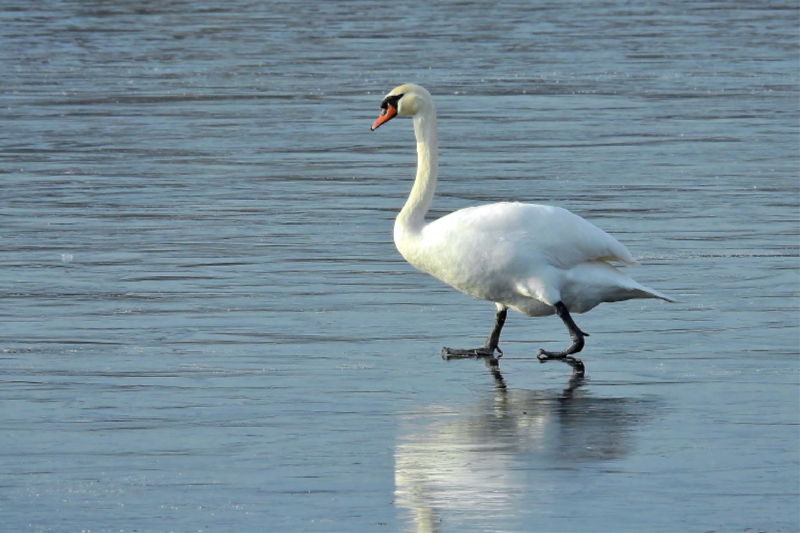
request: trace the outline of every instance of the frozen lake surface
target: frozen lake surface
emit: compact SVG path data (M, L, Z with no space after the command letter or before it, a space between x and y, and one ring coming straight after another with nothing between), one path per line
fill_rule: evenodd
M437 2L88 2L5 2L1 11L0 210L0 513L5 531L68 532L268 532L797 532L800 528L800 398L798 49L796 2ZM584 379L571 378L567 365L537 363L537 348L560 349L569 341L560 320L508 314L499 375L477 361L442 361L440 347L478 345L491 330L494 306L462 295L409 267L393 248L392 223L410 188L416 156L410 121L398 120L370 134L382 95L404 81L420 83L433 92L440 116L440 179L432 217L475 204L505 200L547 203L571 209L620 239L643 264L630 272L639 281L680 300L675 304L646 300L607 304L575 319L591 335L581 356L588 369Z

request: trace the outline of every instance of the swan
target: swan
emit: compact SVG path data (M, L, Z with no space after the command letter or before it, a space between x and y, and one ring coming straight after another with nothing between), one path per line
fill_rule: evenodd
M616 239L584 219L563 208L544 205L504 202L461 209L428 223L425 217L432 202L437 181L438 163L437 119L433 100L429 92L421 86L408 84L395 87L382 101L380 114L371 127L372 131L398 116L412 116L416 139L418 160L416 177L408 199L396 219L394 227L394 242L399 252L408 263L467 295L496 303L495 325L483 346L471 349L442 348L443 358L484 357L496 362L503 353L498 344L509 308L531 317L557 315L564 323L572 341L570 346L558 353L539 349L536 355L541 362L559 360L570 364L575 372L584 372L584 364L572 355L582 351L587 335L575 323L570 314L587 312L601 303L640 298L654 298L674 302L672 298L638 283L610 263L637 264L630 252Z

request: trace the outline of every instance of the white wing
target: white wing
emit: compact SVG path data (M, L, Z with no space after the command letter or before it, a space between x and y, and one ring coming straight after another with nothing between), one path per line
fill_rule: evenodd
M539 256L552 266L566 269L588 261L616 261L626 264L637 263L629 251L616 239L584 219L562 208L536 204L499 203L459 210L433 222L424 228L424 239L427 245L436 241L455 252L456 248L466 254L464 259L495 250L504 254L520 254L527 257Z
M558 301L568 276L576 267L598 262L617 261L627 264L635 264L634 258L620 242L584 219L564 209L536 204L499 203L459 210L429 224L422 230L421 240L408 247L397 244L400 251L412 265L471 296L505 304L521 310L520 298L532 306L525 311L526 315L553 312L549 306ZM530 302L531 298L548 304L534 310L539 304ZM608 267L622 279L629 280L618 270ZM614 279L611 284L618 285L620 280Z

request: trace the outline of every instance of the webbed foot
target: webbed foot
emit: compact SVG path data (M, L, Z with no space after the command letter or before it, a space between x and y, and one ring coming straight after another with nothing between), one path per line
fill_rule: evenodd
M567 349L560 352L551 352L543 349L539 349L536 355L537 359L543 363L552 360L562 361L570 365L575 373L583 374L585 370L585 366L581 360L573 357L573 354L580 352L583 348L585 343L584 338L590 336L579 328L577 326L572 319L566 307L561 301L555 304L556 314L560 317L567 327L572 340L572 344Z
M499 359L503 354L499 347L490 348L492 347L483 346L478 348L470 349L454 349L446 347L443 347L441 353L442 358L446 360L454 359L475 358ZM495 351L498 355L495 358Z
M562 352L551 352L541 349L539 349L536 355L537 359L542 363L555 360L564 362L570 365L575 373L582 374L585 372L585 367L582 361L569 354L569 349Z

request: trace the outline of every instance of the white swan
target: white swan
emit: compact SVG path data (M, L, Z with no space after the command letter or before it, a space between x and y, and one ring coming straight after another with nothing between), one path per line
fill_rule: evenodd
M500 203L462 209L429 223L424 220L433 198L437 179L438 149L436 112L430 93L420 86L409 84L394 88L381 102L382 113L372 126L373 131L396 116L412 116L417 143L418 163L416 179L407 201L398 216L394 228L394 239L397 249L410 264L470 296L494 302L497 308L494 328L483 347L467 350L443 349L443 357L487 357L493 359L496 351L500 357L499 338L508 307L528 316L558 315L566 325L572 340L571 346L560 352L538 351L537 356L541 361L556 359L567 362L577 371L583 372L583 363L571 356L583 348L585 334L575 324L569 313L585 313L601 303L640 298L658 298L668 301L674 300L635 281L609 263L614 261L629 265L637 264L629 251L617 240L584 219L562 208L534 204Z

